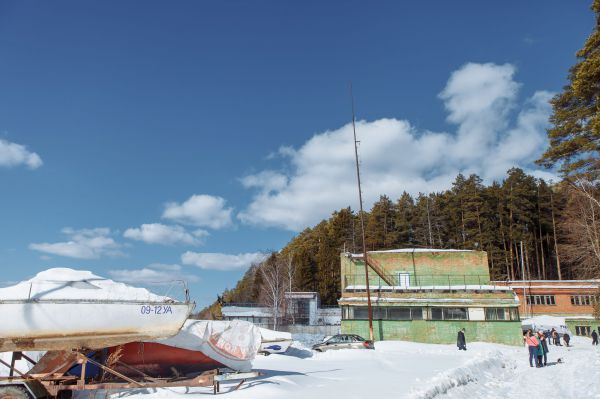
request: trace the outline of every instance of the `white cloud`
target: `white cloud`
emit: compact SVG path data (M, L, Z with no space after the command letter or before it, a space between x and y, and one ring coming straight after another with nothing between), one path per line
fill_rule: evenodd
M36 169L42 165L42 160L38 154L30 151L24 146L20 144L13 143L3 139L0 139L0 167L12 167L24 165L31 169Z
M151 264L141 269L128 269L110 270L109 273L113 279L127 283L147 284L168 282L176 280L183 280L189 282L199 282L199 277L193 274L183 272L182 267L176 264L166 264L154 263L156 264Z
M288 177L280 173L274 171L266 170L254 175L250 175L242 178L240 180L243 186L247 188L259 188L265 191L269 192L273 191L277 191L285 188L288 182Z
M193 265L203 269L207 269L225 271L244 269L248 268L251 264L264 260L266 255L262 253L246 253L234 255L219 253L200 253L188 251L181 256L182 263L186 265Z
M30 249L50 254L80 259L97 259L104 255L113 256L121 256L124 254L120 251L121 245L114 241L111 235L110 229L106 228L83 229L77 230L70 228L65 228L61 231L69 238L69 241L52 243L33 243L29 245Z
M123 235L125 237L133 240L142 241L149 244L158 244L165 245L184 244L197 246L203 244L205 237L209 235L207 231L199 229L192 232L187 232L182 226L170 226L157 223L150 224L143 224L138 228L130 228L125 231Z
M405 190L411 193L440 191L449 188L458 173L476 173L488 183L503 178L507 170L513 166L522 167L529 173L547 177L552 173L538 171L532 163L545 149L547 142L545 130L551 110L548 101L552 94L543 91L537 92L521 106L514 116L520 84L513 80L515 69L512 65L478 64L470 63L453 72L440 95L448 112L448 122L456 125L455 133L420 131L405 120L381 119L370 122L358 121L357 128L364 199L367 210L383 193L397 199ZM334 210L349 206L358 208L352 129L352 125L348 124L337 129L316 134L299 148L286 147L279 150L279 155L284 157L283 171L266 170L240 179L243 185L256 191L252 201L237 217L244 222L255 225L280 227L293 231L299 231L329 216Z
M233 208L226 208L226 200L220 197L207 195L193 195L181 204L175 202L167 203L164 211L162 217L180 223L215 229L220 229L228 226L232 223L231 216Z

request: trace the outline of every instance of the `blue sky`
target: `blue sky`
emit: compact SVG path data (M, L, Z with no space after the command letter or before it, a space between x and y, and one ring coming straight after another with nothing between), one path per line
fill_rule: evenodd
M552 178L552 171L539 171L532 163L546 147L544 132L549 112L547 100L566 83L567 71L595 22L587 1L488 2L467 1L401 2L152 1L137 2L59 1L52 2L0 1L0 264L6 281L19 281L49 267L62 266L90 270L107 277L139 282L183 277L190 281L192 295L202 307L226 287L232 287L258 253L280 249L298 232L345 206L356 207L352 162L348 81L354 84L367 207L383 192L395 199L404 189L413 193L443 190L458 172L481 174L487 182L500 178L509 166L519 166L541 177Z

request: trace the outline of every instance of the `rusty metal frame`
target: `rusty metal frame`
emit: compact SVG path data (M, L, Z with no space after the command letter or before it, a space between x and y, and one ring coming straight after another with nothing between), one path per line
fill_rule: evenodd
M10 364L0 359L0 363L8 367L10 371L9 376L0 376L0 381L8 381L25 384L35 382L41 384L48 394L54 397L61 391L108 390L117 390L147 388L186 387L213 387L213 394L220 392L220 382L241 380L232 390L238 390L246 380L257 377L261 374L255 371L244 373L223 373L218 369L210 370L191 378L157 378L151 377L132 366L119 362L118 364L139 375L142 381L137 381L117 371L90 358L78 350L71 351L77 356L76 362L82 365L81 377L67 376L62 373L53 372L64 366L60 365L52 372L44 374L33 374L23 373L16 369L14 364L16 360L23 358L35 365L35 361L20 352L13 352L13 358ZM88 382L86 378L86 366L88 362L100 368L117 379L105 382ZM17 373L20 377L15 377L13 373Z

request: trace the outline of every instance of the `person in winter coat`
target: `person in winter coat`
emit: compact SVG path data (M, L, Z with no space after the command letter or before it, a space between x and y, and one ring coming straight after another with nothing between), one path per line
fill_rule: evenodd
M466 328L462 328L462 329L458 331L457 338L457 346L459 350L467 350L466 345L466 341L464 333L465 329Z
M591 334L592 341L592 345L598 345L598 335L594 329Z
M553 328L551 333L554 341L554 345L558 346L562 346L562 344L560 342L560 337L557 331Z
M538 344L536 352L537 357L536 366L538 368L543 366L542 360L545 355L543 347L541 340L538 339Z
M543 366L547 366L547 353L549 352L547 342L546 336L542 330L538 331L538 340L541 346L543 359ZM538 357L540 360L540 364L541 362L541 355L540 357L538 353Z
M549 330L545 330L547 331L544 331L544 335L546 339L546 341L548 345L552 345L552 343L551 334Z
M533 365L533 361L535 358L536 364L537 367L537 355L539 342L538 341L534 335L531 329L529 329L524 336L524 340L525 344L528 348L529 352L529 361L530 367L534 367Z
M563 335L563 339L567 347L569 347L570 337L568 333L566 333Z

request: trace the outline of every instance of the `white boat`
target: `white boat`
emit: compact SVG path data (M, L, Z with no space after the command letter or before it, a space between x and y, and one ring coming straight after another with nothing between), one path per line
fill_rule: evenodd
M82 348L96 349L136 341L150 340L172 336L178 332L194 308L194 303L177 301L168 297L155 295L142 288L136 288L96 276L89 272L62 268L48 270L39 274L32 279L0 290L0 351L47 350L64 350Z
M263 328L260 328L261 338L261 343L259 353L262 353L266 355L273 354L278 354L285 353L288 349L292 342L292 337L291 333L285 332L276 331Z

